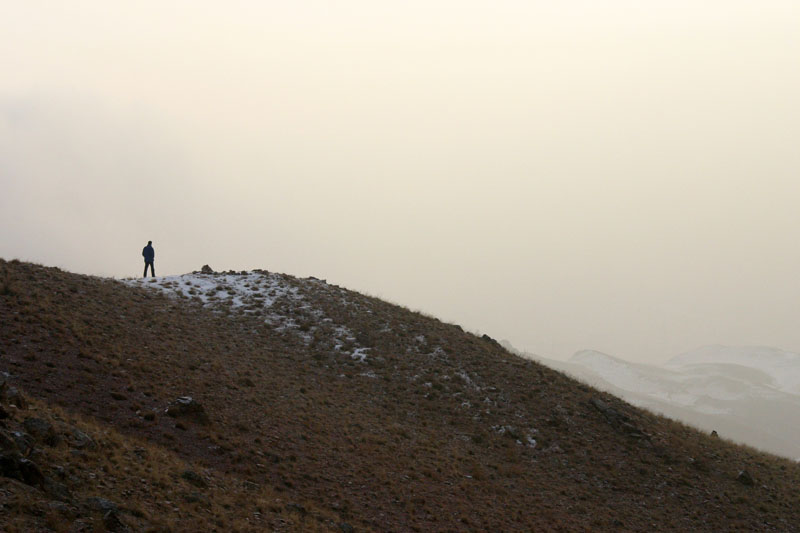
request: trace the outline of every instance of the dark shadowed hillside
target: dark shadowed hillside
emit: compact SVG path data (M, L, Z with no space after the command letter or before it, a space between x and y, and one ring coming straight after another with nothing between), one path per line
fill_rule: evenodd
M475 337L456 326L313 279L301 279L260 271L245 273L201 273L149 282L125 282L77 275L25 263L1 261L0 266L0 371L5 372L0 425L0 522L6 531L590 531L800 531L800 469L793 463L729 443L637 409L528 360L513 356L491 339Z

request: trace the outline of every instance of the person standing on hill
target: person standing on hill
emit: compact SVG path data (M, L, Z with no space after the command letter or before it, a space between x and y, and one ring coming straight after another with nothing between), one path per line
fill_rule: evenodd
M148 265L150 268L152 277L155 277L154 268L154 250L152 246L152 241L148 241L147 246L143 248L142 255L143 255L145 264L143 277L147 276Z

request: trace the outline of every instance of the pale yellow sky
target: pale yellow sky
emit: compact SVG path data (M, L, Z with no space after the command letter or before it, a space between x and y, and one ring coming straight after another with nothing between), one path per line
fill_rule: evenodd
M153 239L159 274L183 273L207 263L218 269L262 268L318 277L419 309L543 355L561 358L588 347L637 361L655 361L704 344L768 344L800 352L800 209L800 4L795 2L709 1L420 2L322 1L264 2L0 2L0 254L93 274L127 276L139 274L141 246Z

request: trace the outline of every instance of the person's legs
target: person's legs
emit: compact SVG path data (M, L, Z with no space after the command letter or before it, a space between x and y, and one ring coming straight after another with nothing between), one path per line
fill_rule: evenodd
M150 263L151 273L152 277L155 277L154 266L154 262L152 262Z
M143 277L147 276L148 265L150 268L152 277L155 277L154 268L154 263L152 262L145 262L144 272Z
M145 261L143 277L145 277L146 279L148 267L148 263L146 262Z

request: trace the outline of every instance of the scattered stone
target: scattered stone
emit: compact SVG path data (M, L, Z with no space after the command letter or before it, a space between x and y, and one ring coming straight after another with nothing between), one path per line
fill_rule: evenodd
M69 517L73 517L75 513L75 509L68 504L62 501L52 501L47 504L47 507L51 510L59 513L63 516Z
M121 393L115 391L111 391L113 392L110 392L110 395L114 400L121 401L127 400L127 396Z
M712 430L711 435L710 433L711 437L719 438L717 431L716 430Z
M48 477L45 477L43 487L46 493L58 501L67 502L72 500L72 496L66 486Z
M110 510L104 513L103 520L103 525L106 531L111 532L120 532L129 531L129 529L122 521L117 511L115 510Z
M15 453L19 451L16 441L10 434L4 431L0 431L0 451L5 452L10 452Z
M53 431L53 427L51 423L43 419L30 417L23 420L23 425L27 432L38 439L42 438Z
M95 531L95 527L92 520L88 518L79 518L73 522L69 530L72 533L86 533Z
M483 334L481 338L481 339L499 347L502 347L499 342L494 339L486 334Z
M207 482L200 475L195 472L191 470L185 470L181 475L182 478L191 484L199 488L203 488L204 489L208 487Z
M24 456L28 456L33 450L35 442L33 438L29 434L22 432L16 431L11 433L11 435L19 452Z
M619 431L624 433L633 438L650 440L650 436L634 425L630 417L606 403L598 398L593 398L590 402L592 406L602 413L605 418L610 425Z
M192 503L207 504L208 500L201 494L197 492L192 492L184 497L184 500L188 503Z
M562 425L562 421L558 415L553 415L544 422L549 426L554 427L558 427Z
M169 416L175 418L186 418L206 426L210 421L202 405L189 396L177 398L178 399L166 408L165 413Z
M85 460L89 457L88 456L83 450L72 449L74 450L70 450L70 455L76 459Z
M350 524L343 522L339 524L339 529L344 533L354 533L355 529Z
M285 506L287 511L295 512L303 516L307 515L307 511L305 507L299 504L294 503L290 503Z
M549 453L558 454L564 454L564 450L556 443L554 443L548 447L545 451Z
M26 418L23 423L24 428L35 440L43 443L49 446L56 446L60 441L60 437L50 422L39 418Z
M688 462L692 467L699 471L704 472L708 472L708 467L706 463L702 460L698 460L692 457L688 457Z
M19 390L14 387L8 387L4 395L4 401L10 405L16 406L19 409L23 410L27 408L27 402L22 394Z
M511 425L504 425L502 426L493 426L492 429L497 433L501 435L507 436L515 440L519 440L522 438L516 427Z
M11 416L7 410L1 405L0 406L0 420L4 420L10 418Z
M118 506L113 502L104 498L98 497L90 497L85 500L85 505L90 509L95 511L99 511L105 513L109 511L118 512Z
M215 274L215 272L210 266L206 264L207 265L203 265L200 272L203 274Z
M90 436L83 432L77 429L73 429L72 434L72 439L71 443L73 447L79 450L87 449L90 450L94 450L97 448L97 444L95 442Z
M749 486L754 486L755 482L751 475L745 470L743 470L738 473L737 480L744 485Z

